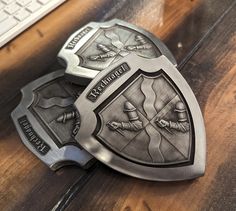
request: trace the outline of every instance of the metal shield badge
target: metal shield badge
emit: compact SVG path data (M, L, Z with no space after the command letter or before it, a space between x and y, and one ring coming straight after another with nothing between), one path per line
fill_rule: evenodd
M22 98L20 103L12 113L11 115L17 130L24 144L38 157L51 168L55 170L65 165L75 163L85 168L91 164L92 156L78 146L74 138L79 128L80 118L73 105L75 100L85 88L84 86L74 85L64 79L64 70L58 70L58 71L51 73L36 80L27 85L21 90L22 94Z
M99 160L112 168L129 175L143 179L165 181L192 179L203 175L205 170L205 130L202 115L196 99L188 84L172 63L164 56L152 59L142 58L134 54L131 54L112 65L98 74L76 101L75 105L80 116L80 129L75 137L79 144L90 153Z
M176 66L176 62L173 56L166 46L160 40L150 33L129 23L120 20L115 19L104 23L98 23L92 22L83 27L71 35L62 48L57 56L65 61L67 67L65 72L67 77L75 83L81 84L85 81L93 79L99 72L133 52L139 56L145 58L155 58L164 55Z

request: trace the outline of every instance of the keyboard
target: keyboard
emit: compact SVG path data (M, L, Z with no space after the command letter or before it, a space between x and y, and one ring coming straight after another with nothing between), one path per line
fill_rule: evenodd
M20 33L47 14L65 1L66 0L0 0L0 47L1 47Z

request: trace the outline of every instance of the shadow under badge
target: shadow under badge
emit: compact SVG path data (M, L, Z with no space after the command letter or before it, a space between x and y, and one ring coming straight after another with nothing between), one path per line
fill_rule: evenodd
M156 58L163 54L176 66L177 64L175 59L169 50L162 41L157 38L152 34L143 29L121 20L114 19L110 21L102 23L91 22L75 32L70 36L60 51L58 55L59 58L66 63L66 69L65 73L67 78L75 83L86 83L95 77L99 72L133 52L139 56L145 58Z
M75 137L78 143L95 157L112 168L119 171L132 176L144 179L162 181L170 181L192 179L203 175L205 171L205 158L206 154L205 143L205 129L202 114L196 99L191 89L183 77L171 62L163 55L158 58L152 59L148 59L142 58L134 54L130 55L121 60L99 73L96 78L92 81L76 101L75 105L82 119L78 133Z
M74 139L74 137L78 132L80 125L80 118L78 113L74 107L73 104L75 100L85 88L84 86L74 85L64 79L64 70L59 70L44 76L30 83L21 90L22 94L22 98L20 103L11 114L13 120L17 130L23 142L29 149L31 151L53 170L55 170L66 165L76 164L84 168L88 168L92 164L94 160L92 156L80 147Z

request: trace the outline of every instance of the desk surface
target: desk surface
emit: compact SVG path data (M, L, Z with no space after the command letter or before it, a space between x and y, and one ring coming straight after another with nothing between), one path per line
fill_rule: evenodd
M111 0L88 0L84 1L72 0L67 2L2 48L0 52L0 182L0 210L48 210L53 208L57 210L123 210L127 211L136 210L236 210L236 94L236 0L184 0L140 0L136 1L126 0L119 1ZM70 165L54 173L32 154L22 143L10 118L10 113L18 103L20 99L20 88L29 82L57 68L56 55L62 45L71 33L89 21L104 21L113 18L119 18L140 26L150 31L162 39L174 54L179 64L179 69L192 88L200 104L205 119L207 136L207 166L205 176L192 181L163 183L159 182L150 182L128 177L98 163L89 172Z

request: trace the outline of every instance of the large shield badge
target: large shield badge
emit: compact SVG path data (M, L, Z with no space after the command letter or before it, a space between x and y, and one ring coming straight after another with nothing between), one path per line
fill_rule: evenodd
M58 57L65 61L67 67L65 73L67 77L75 83L82 83L92 79L98 74L98 72L106 68L110 65L118 61L132 52L136 53L138 56L146 58L155 58L164 55L175 65L177 65L175 59L163 42L150 33L129 23L120 20L115 19L104 23L98 23L92 22L86 25L71 35L59 52Z
M24 144L38 157L51 168L55 170L65 165L73 163L86 168L92 163L92 156L78 146L77 142L74 139L74 135L78 132L80 121L79 116L76 110L73 106L75 100L85 88L85 86L73 85L65 80L64 75L64 70L60 70L42 77L32 82L22 89L22 98L20 103L12 113L12 118L19 134Z
M75 137L79 144L90 153L99 160L112 168L129 175L140 178L151 180L165 181L182 180L195 178L203 175L205 170L205 132L203 118L197 101L190 87L172 63L163 55L158 58L150 59L142 58L134 54L130 54L99 73L98 75L89 85L76 101L75 104L80 116L80 129Z

